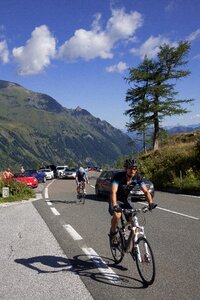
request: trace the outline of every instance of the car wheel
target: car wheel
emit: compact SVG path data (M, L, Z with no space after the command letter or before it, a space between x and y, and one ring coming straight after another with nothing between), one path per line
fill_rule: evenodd
M95 193L97 197L100 197L100 192L98 188L98 187L95 186Z

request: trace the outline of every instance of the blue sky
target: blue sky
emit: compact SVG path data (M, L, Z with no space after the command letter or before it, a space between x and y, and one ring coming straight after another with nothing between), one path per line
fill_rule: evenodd
M15 82L28 89L50 95L65 107L70 108L80 107L86 109L96 117L106 121L118 128L124 128L129 118L123 114L129 105L125 102L126 93L129 87L124 78L128 76L128 68L138 66L145 54L149 57L155 57L160 45L167 43L173 46L181 40L189 40L191 44L191 50L188 57L189 62L187 67L193 74L177 83L178 99L195 99L194 103L184 107L192 111L185 115L168 118L163 122L163 126L180 124L184 125L200 123L200 16L200 0L78 0L1 0L0 19L0 79Z

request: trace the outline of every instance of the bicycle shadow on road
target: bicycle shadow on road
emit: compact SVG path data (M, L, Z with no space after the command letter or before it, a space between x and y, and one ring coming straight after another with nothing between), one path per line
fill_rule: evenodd
M136 289L142 289L147 288L141 280L131 277L124 275L119 274L113 275L108 272L101 273L100 271L97 272L98 269L96 264L94 262L97 258L90 258L86 255L82 255L74 256L73 259L57 256L45 255L47 256L38 256L27 258L15 259L14 261L18 264L20 264L35 271L39 274L45 274L61 272L72 272L81 277L91 278L91 279L99 282L117 287L123 288ZM115 268L122 271L126 271L128 269L111 264L108 264L108 268L109 267ZM111 260L108 258L102 258L105 260Z
M86 194L85 199L87 200L101 202L108 202L109 201L109 197L103 196L98 196L98 197L94 194Z

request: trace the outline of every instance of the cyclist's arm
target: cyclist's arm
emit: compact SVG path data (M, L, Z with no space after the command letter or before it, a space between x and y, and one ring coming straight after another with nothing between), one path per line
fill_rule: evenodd
M118 185L116 184L112 184L111 193L111 203L113 207L117 205L117 195Z
M78 184L78 176L76 176L75 179L77 186Z
M142 184L141 187L141 188L143 191L145 195L146 200L149 204L154 202L153 201L153 200L151 195L146 186L146 184Z
M89 180L87 175L85 175L86 180L87 184L89 184Z

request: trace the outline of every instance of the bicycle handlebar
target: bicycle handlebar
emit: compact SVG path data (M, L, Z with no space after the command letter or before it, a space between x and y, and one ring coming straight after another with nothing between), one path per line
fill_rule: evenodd
M133 208L129 209L125 209L120 207L118 207L116 211L118 212L122 212L126 214L131 214L129 213L136 214L141 212L146 213L148 211L152 211L152 208L147 207L149 206L145 206L139 209ZM156 208L157 204L155 204L154 208Z

